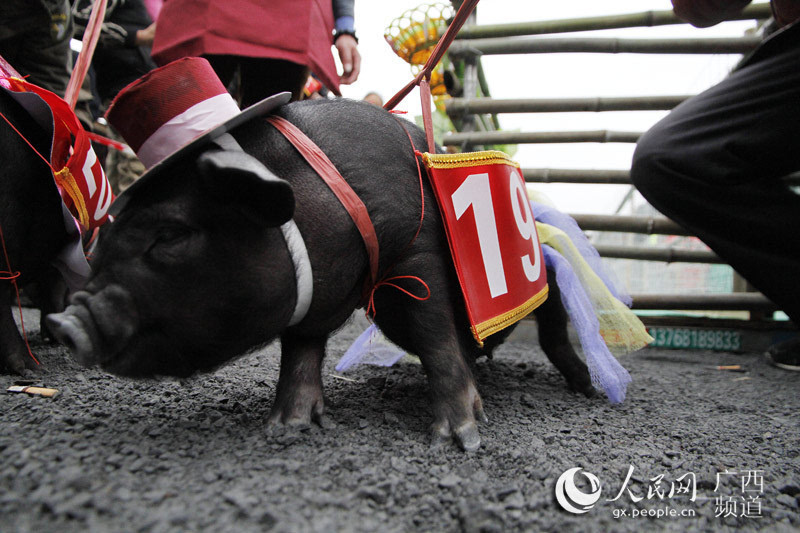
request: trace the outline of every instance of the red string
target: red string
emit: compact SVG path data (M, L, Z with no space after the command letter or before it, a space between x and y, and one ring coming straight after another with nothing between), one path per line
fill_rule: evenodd
M37 365L41 365L33 354L29 344L23 318L21 300L17 283L17 279L22 273L18 271L13 271L11 267L1 226L0 227L0 243L8 270L6 271L0 271L0 280L10 281L14 288L16 296L23 338L29 355Z
M369 316L371 312L373 319L376 312L374 302L374 294L378 287L383 285L391 286L420 301L426 301L430 296L430 290L427 284L420 278L416 276L397 276L390 278L383 278L371 288L369 295L368 304L365 312ZM414 153L414 157L418 172L421 204L421 213L417 229L414 235L399 254L398 259L403 256L415 241L421 231L424 219L425 211L424 185L419 158L422 154L415 147L410 134L401 121L395 117L398 123L404 130L408 138ZM395 284L388 282L396 279L412 279L418 281L425 287L427 294L425 297L419 297L400 287ZM397 262L397 259L386 271L385 276L393 269ZM402 112L389 111L392 113L400 113Z
M56 171L51 164L32 144L11 122L1 111L0 113L0 117L2 117L5 122L9 124L9 125L23 140L48 166L55 175Z
M423 119L425 126L426 141L431 152L435 151L432 128L429 85L430 73L439 61L477 4L479 0L465 0L459 9L450 25L435 47L422 70L419 74L384 105L384 109L392 113L396 113L393 109L415 86L421 85L423 112ZM373 286L369 294L369 302L366 309L367 315L375 316L374 293L380 285L387 285L393 287L410 296L420 301L427 300L430 296L430 290L427 284L421 279L415 276L398 276L390 278L384 278ZM421 231L424 218L424 194L422 174L418 157L422 155L415 147L410 135L404 125L398 120L400 124L406 132L414 151L418 172L422 207L419 225L415 234L398 257L401 257L416 239ZM425 288L428 294L424 297L419 297L397 285L389 282L396 279L413 279L419 281ZM390 272L395 265L386 270Z
M111 139L92 132L87 131L86 133L88 138L91 140L110 147L115 149L119 151L125 151L126 145L117 141Z
M29 344L23 318L21 300L17 280L21 273L12 270L2 231L2 227L0 227L0 242L8 270L6 271L0 271L0 280L10 281L14 288L15 292L23 337L29 355L37 365L41 365L33 354ZM47 165L54 173L56 172L52 165L10 121L5 115L0 112L0 116Z
M395 276L390 278L386 278L377 283L373 288L370 294L369 301L366 310L367 315L371 314L374 319L376 312L374 301L374 295L375 291L379 286L384 285L392 287L419 301L424 301L430 298L431 293L428 285L420 278L416 276L405 275L403 276ZM410 291L394 283L391 283L392 280L409 279L420 282L425 289L427 294L424 297L415 295Z

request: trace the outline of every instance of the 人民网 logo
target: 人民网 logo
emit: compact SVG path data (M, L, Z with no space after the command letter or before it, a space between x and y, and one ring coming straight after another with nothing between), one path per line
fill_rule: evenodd
M571 513L578 514L582 514L587 512L594 507L600 498L601 494L601 485L599 479L594 475L588 472L582 471L581 467L575 467L564 472L558 479L556 483L555 490L556 499L563 509ZM576 486L575 477L580 471L590 485L588 494L584 492Z

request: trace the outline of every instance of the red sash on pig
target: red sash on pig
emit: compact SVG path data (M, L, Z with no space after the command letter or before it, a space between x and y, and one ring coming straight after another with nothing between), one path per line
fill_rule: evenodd
M202 0L170 0L164 4L159 16L152 54L158 64L164 64L182 57L199 56L210 54L281 59L308 66L324 82L325 86L338 94L338 78L331 50L332 42L333 16L331 0L228 0L224 1Z
M545 301L548 291L545 267L535 223L518 165L502 152L486 151L460 154L423 154L444 222L449 244L464 297L473 335L480 346L486 337L520 320Z
M378 282L379 245L374 227L364 204L321 149L298 128L283 118L276 116L269 116L266 120L282 133L331 189L345 208L362 236L368 256L369 268L369 277L366 282L365 295Z
M57 187L67 208L84 230L92 230L105 223L108 217L108 210L114 196L100 163L95 154L87 133L66 101L54 93L20 79L12 77L3 77L3 85L12 91L21 93L28 92L38 95L49 107L53 118L53 140L51 154L47 154Z

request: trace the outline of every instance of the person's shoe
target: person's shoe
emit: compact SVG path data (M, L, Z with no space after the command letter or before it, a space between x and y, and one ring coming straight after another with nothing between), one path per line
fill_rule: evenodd
M800 336L778 343L770 347L765 354L767 361L771 364L779 368L792 371L800 371Z

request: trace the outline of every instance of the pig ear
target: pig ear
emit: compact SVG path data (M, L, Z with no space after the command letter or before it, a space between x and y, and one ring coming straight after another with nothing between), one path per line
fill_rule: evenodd
M215 150L201 154L197 163L203 185L216 197L223 201L240 205L249 212L264 220L271 226L281 225L292 218L295 205L293 190L288 182L276 176L259 161L245 152Z

